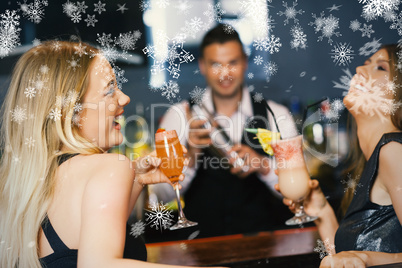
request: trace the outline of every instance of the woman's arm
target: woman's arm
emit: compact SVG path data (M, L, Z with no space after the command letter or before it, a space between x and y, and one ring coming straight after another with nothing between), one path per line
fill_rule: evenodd
M323 259L320 265L320 268L329 268L336 267L342 268L346 267L351 268L362 268L370 266L385 264L397 263L402 262L402 253L386 253L382 252L362 251L345 251L332 256L328 256Z
M122 268L129 267L170 267L165 265L154 264L128 259L123 259L123 253L125 244L126 224L129 208L129 203L134 180L134 172L126 161L119 161L114 155L103 155L97 163L99 167L89 180L84 191L81 211L81 224L80 239L78 251L78 267L82 267L89 268L94 267L99 268L106 267Z

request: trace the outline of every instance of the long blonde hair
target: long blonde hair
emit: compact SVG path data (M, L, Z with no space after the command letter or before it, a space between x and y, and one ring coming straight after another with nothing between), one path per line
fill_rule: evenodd
M79 134L79 111L81 107L79 101L85 93L88 83L89 69L98 50L86 44L61 41L48 41L37 46L22 55L15 66L8 91L3 104L2 109L0 145L3 149L0 167L0 267L12 268L17 267L41 267L38 252L38 234L53 195L55 183L54 176L57 165L57 158L63 145L69 148L73 152L85 154L102 153L102 149L95 146Z
M354 187L348 189L343 197L340 208L340 213L343 218L353 198L355 189L359 182L360 176L363 171L366 160L360 148L357 136L357 128L353 118L349 117L349 126L351 139L350 140L350 145L351 149L347 161L352 164L343 172L344 177L349 174L355 180ZM398 70L398 65L402 60L402 49L393 43L388 45L383 45L381 48L386 50L388 54L390 62L390 78L394 85L395 94L394 95L394 99L400 106L392 113L391 118L392 123L397 129L402 130L402 70Z

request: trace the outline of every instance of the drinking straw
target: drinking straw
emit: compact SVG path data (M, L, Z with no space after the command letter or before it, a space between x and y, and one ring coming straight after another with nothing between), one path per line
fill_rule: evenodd
M276 118L272 110L268 104L267 101L263 100L263 102L266 107L271 114L274 120L274 122L278 131L279 134L280 132L280 130L277 123ZM282 139L282 135L280 135L280 139Z
M321 103L326 100L328 100L328 97L325 97L319 101L313 103L308 105L305 108L303 113L302 124L303 125L305 121L307 116L307 112L309 108L313 107Z

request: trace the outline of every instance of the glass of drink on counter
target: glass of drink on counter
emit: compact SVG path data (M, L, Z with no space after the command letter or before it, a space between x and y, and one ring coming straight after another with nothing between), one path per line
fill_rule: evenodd
M310 177L306 167L302 149L302 134L295 137L287 139L273 141L271 145L272 146L277 164L278 174L278 178L280 190L283 196L294 201L295 203L296 212L294 217L286 221L286 225L296 225L313 221L318 218L307 215L304 210L303 203L303 199L310 193L310 189L309 185Z
M198 224L198 223L187 220L183 212L180 200L180 194L178 186L179 177L182 173L184 165L184 159L182 147L178 138L177 134L175 130L165 131L167 130L161 131L159 129L155 135L155 143L156 151L157 155L161 160L160 168L164 174L168 177L171 182L175 184L174 188L175 188L177 202L179 214L178 217L178 222L174 225L170 227L170 230L174 230L194 226Z

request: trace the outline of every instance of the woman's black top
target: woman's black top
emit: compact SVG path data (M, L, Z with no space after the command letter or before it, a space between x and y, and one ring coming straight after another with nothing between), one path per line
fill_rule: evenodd
M374 203L370 201L370 192L378 173L379 159L380 149L386 144L393 141L402 143L402 133L388 133L383 135L367 163L361 176L360 183L361 187L356 187L356 193L335 235L335 248L337 252L352 250L365 251L372 251L392 253L397 253L402 252L402 227L398 218L392 205L383 206Z
M47 216L42 223L42 228L45 235L50 245L54 252L49 255L39 259L43 267L50 268L72 268L77 266L78 249L69 249L58 236ZM125 244L124 253L123 257L126 258L139 260L146 261L147 257L147 253L146 248L144 242L141 237L136 238L130 235L130 229L128 225L126 225L126 239ZM78 154L61 155L58 161L59 165Z

